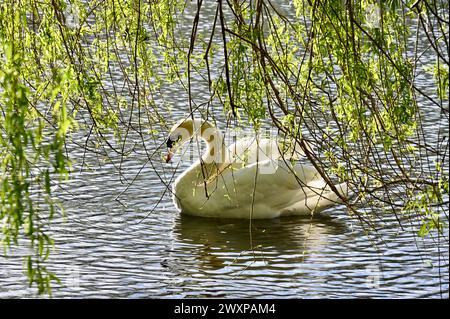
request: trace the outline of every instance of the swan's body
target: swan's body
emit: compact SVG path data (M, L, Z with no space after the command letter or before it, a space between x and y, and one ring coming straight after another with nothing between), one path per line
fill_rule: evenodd
M291 164L290 156L285 154L282 159L278 144L274 141L267 139L243 139L227 148L224 144L221 132L206 121L188 119L176 124L171 131L167 145L172 149L175 142L177 142L176 148L193 137L198 137L202 139L209 145L203 157L194 163L175 180L173 187L174 201L178 209L185 214L207 217L264 219L288 215L308 215L322 210L327 207L339 202L339 196L330 190L315 168L310 164ZM342 194L346 193L345 183L335 186ZM305 156L300 149L295 156Z

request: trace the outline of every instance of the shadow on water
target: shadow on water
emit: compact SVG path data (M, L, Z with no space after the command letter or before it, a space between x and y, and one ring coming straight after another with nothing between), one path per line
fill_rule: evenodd
M222 219L214 219L181 215L175 220L174 233L175 241L184 246L189 245L200 269L219 269L232 265L237 265L244 260L244 264L261 261L267 264L283 255L294 254L300 258L297 262L301 262L312 251L319 250L326 245L330 237L344 233L346 229L345 224L338 220L323 216L316 216L312 218L287 217L270 220L256 220Z

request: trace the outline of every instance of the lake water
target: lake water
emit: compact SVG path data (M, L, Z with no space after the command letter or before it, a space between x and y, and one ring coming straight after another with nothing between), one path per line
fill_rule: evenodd
M190 165L189 160L181 161L176 171L177 164L164 164L159 146L165 141L163 136L156 140L146 137L147 153L138 147L122 161L118 155L109 152L109 157L86 152L73 143L69 145L69 152L75 160L70 180L53 188L66 209L66 215L57 217L52 223L50 232L55 240L55 248L50 257L50 268L61 280L61 284L54 284L53 297L70 297L173 298L223 297L230 298L353 298L358 297L381 298L448 297L448 228L442 238L418 239L413 235L418 226L405 220L405 231L400 230L396 219L390 215L377 222L379 234L367 233L356 219L349 217L347 209L342 204L329 208L320 216L312 218L286 218L259 221L207 219L182 216L176 211L166 186L182 171ZM23 262L28 250L22 245L0 256L0 298L35 297L35 289L28 288ZM170 93L174 119L183 116L187 110L185 93L175 91ZM425 113L430 124L426 127L432 135L438 129L439 113L431 108ZM87 132L75 134L73 140L83 145ZM148 163L148 156L154 152L154 157ZM130 133L130 140L140 138Z
M66 209L66 216L57 218L52 222L51 233L55 240L55 248L49 260L50 267L61 279L61 285L54 284L53 297L124 297L128 298L177 297L255 297L312 298L329 297L336 298L371 297L448 297L448 228L443 238L416 239L411 231L415 224L401 232L395 218L387 216L379 225L378 235L368 235L357 220L349 217L345 207L338 205L327 209L322 217L306 218L287 218L253 221L251 226L247 220L218 220L181 216L175 209L168 191L162 181L167 183L189 165L189 161L182 161L176 173L174 166L155 159L152 164L146 163L146 155L138 152L122 162L123 177L118 172L120 157L110 157L114 162L87 152L83 172L79 172L83 151L74 145L70 151L73 158L77 159L71 179L55 189ZM28 289L22 259L28 252L23 246L11 250L7 256L0 257L0 298L19 297L34 297L34 289ZM130 181L137 177L128 188L120 179Z

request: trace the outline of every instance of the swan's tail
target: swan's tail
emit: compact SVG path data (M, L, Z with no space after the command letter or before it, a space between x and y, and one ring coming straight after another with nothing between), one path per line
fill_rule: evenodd
M334 185L338 192L340 196L333 191L326 183L324 180L316 180L307 184L307 186L313 194L307 199L308 203L313 206L315 211L319 211L335 204L343 202L341 197L348 198L348 183L343 183Z
M349 191L348 184L344 182L344 183L339 184L335 185L335 187L340 195L344 198L347 199L349 196ZM340 202L342 202L342 199L338 196L335 194L339 201Z
M328 193L333 193L337 199L339 196L333 192L323 179L319 179L310 182L305 185L318 193L322 192L323 194L324 195ZM349 194L348 193L348 184L344 182L340 184L334 185L338 192L341 196L347 198Z

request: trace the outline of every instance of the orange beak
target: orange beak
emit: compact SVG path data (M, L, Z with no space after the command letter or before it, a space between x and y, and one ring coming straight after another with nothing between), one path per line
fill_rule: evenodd
M171 160L173 156L173 154L171 150L172 149L169 149L165 160L167 164L168 163L171 161Z

